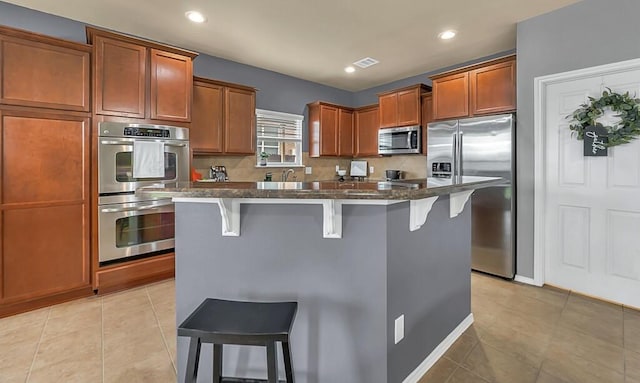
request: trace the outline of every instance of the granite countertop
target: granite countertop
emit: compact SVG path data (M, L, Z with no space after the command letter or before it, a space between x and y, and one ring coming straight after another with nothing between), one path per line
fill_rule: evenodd
M458 183L453 183L451 179L439 178L404 180L391 182L379 181L351 181L281 182L186 182L173 185L143 187L137 190L136 195L154 198L269 198L292 199L358 199L381 200L413 200L448 194L495 185L504 184L505 180L501 178L465 176Z

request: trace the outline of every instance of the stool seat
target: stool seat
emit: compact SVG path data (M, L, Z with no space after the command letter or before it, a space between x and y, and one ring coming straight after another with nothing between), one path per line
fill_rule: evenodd
M276 342L281 342L283 350L287 382L293 383L293 371L289 343L289 336L297 310L297 302L246 302L206 298L178 327L177 332L179 336L191 337L185 382L195 382L197 378L198 364L201 343L212 343L214 347L214 361L213 382L222 382L222 344L249 345L261 345L267 347L268 377L269 382L277 382L277 365L275 349Z

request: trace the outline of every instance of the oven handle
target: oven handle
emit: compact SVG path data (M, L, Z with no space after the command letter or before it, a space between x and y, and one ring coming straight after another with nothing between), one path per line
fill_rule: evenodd
M106 145L132 145L133 141L133 140L122 141L108 140L101 140L100 143ZM176 143L164 142L165 146L184 147L188 145L185 143Z
M167 203L155 205L138 207L120 208L105 208L101 209L101 212L106 213L112 213L130 211L141 211L150 210L172 205L174 203L170 202L172 203Z

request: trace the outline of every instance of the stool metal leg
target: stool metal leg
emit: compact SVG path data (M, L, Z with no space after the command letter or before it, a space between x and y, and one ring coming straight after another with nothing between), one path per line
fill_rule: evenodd
M289 342L282 342L282 345L284 361L286 377L286 383L294 383L293 366L292 368L291 352Z
M199 360L201 345L201 339L196 337L191 337L189 346L189 350L186 369L185 383L196 383L198 370Z
M213 383L220 383L222 375L222 366L223 344L213 344Z
M276 346L275 342L269 342L266 344L267 352L267 365L268 379L268 383L278 383L278 366L277 361Z

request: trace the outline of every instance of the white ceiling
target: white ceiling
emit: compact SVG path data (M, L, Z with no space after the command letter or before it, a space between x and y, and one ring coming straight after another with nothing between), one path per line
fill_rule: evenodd
M84 22L278 72L319 83L351 91L356 91L516 48L516 22L572 4L579 0L351 0L68 0L61 1L41 0L3 0L11 3ZM377 65L348 74L343 71L344 67L368 55L380 61ZM183 16L187 10L200 10L209 20L203 24L193 24ZM458 37L449 41L440 41L436 35L446 29L458 30Z

